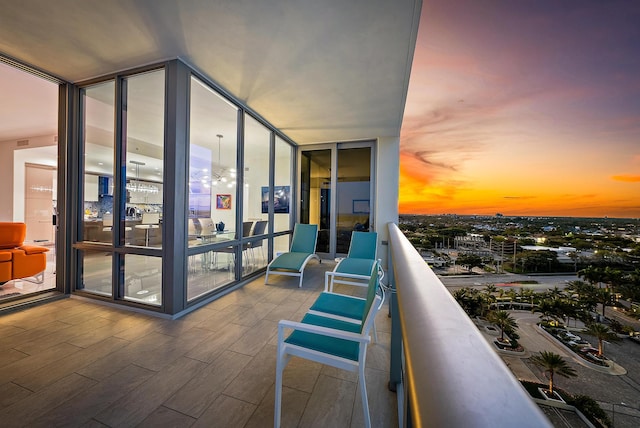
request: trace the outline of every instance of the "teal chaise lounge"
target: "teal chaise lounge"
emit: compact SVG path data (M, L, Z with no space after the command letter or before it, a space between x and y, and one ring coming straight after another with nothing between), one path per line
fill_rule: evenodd
M306 264L312 259L317 259L320 263L320 258L315 252L318 230L318 225L302 224L295 224L294 231L290 251L276 256L269 264L266 271L265 284L268 284L269 275L273 274L299 277L299 287L302 287L303 275Z

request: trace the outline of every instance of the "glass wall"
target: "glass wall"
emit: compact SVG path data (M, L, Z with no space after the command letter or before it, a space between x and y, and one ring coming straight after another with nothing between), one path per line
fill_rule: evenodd
M246 235L251 237L268 233L269 181L269 174L268 161L270 157L270 151L271 131L245 113L244 160L243 214L243 229L247 232ZM266 266L267 262L267 239L259 239L244 243L242 249L244 256L243 274L248 274Z
M124 255L124 299L155 306L159 306L162 302L162 257L153 257L131 254Z
M227 101L196 77L191 77L189 132L188 198L187 229L189 247L202 247L194 254L190 254L189 261L187 293L188 299L196 297L235 280L236 251L237 243L219 248L225 242L240 238L243 233L242 227L236 226L236 216L238 204L237 179L238 146L237 141L238 126L237 115L238 108Z
M330 226L331 212L331 164L332 160L331 149L324 149L320 150L315 150L303 151L301 155L301 200L300 205L301 219L301 223L314 224L318 224L318 239L316 248L316 252L330 253L331 224Z
M359 147L357 148L338 148L337 153L337 163L336 202L336 253L341 254L348 253L353 231L369 231L370 227L371 166L371 147Z
M82 277L82 284L77 288L96 294L104 296L112 296L112 258L110 254L103 251L95 250L83 250L79 252L81 261Z
M293 173L292 171L293 165L293 147L280 138L276 136L275 145L274 186L274 211L275 215L274 222L274 232L290 230L292 228L291 223L292 210L291 207L291 185Z
M125 210L126 220L127 243L131 245L150 247L162 247L162 239L164 134L164 101L165 73L163 69L128 77L123 80L123 90L126 108L123 109L124 146L126 150L125 160L126 200Z
M84 192L82 201L81 232L81 239L86 242L101 242L107 244L113 244L113 215L114 211L113 190L114 164L115 153L114 142L115 94L115 81L112 80L85 88L82 92L82 105L84 109L83 135L84 171L82 175ZM102 295L112 296L112 258L103 251L87 251L81 251L82 271L82 281L78 288L82 288L86 291Z
M172 61L149 71L120 76L98 84L91 83L80 90L82 111L84 167L76 172L85 188L77 210L81 226L78 240L73 243L77 258L77 289L137 306L145 305L172 314L185 310L192 301L220 289L264 268L267 264L272 241L274 251L288 251L295 207L292 203L294 146L275 135L275 131L225 97L182 62ZM187 82L189 87L165 94L165 87ZM167 137L179 143L165 146ZM283 234L273 239L272 231Z
M112 243L113 223L113 209L114 145L115 82L111 80L84 89L82 99L84 110L83 149L84 155L84 184L82 228L82 237L83 241Z
M293 213L291 186L293 173L293 150L292 146L279 137L275 137L275 144L274 186L274 232L286 231L292 229L291 220ZM283 240L274 240L274 252L284 251L288 251L289 247L288 240L285 246L282 245Z

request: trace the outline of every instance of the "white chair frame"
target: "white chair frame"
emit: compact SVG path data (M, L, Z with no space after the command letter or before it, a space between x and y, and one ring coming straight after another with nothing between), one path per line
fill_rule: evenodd
M367 346L372 341L369 332L377 312L382 305L382 296L376 295L365 321L361 334L341 330L286 320L281 320L278 325L278 341L276 371L274 426L279 428L281 424L282 382L283 372L292 355L345 370L358 373L364 417L365 427L370 428L371 426L365 378L365 367ZM296 345L286 343L284 335L285 329L292 329L355 342L359 343L359 353L357 362L347 359Z

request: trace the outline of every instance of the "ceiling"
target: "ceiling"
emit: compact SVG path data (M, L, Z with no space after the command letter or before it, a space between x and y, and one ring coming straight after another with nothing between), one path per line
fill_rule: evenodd
M284 0L185 1L175 0L55 0L26 0L19 2L3 2L0 17L0 53L47 72L63 80L77 82L142 65L179 57L200 71L299 144L399 136L421 7L421 0L318 0L314 1ZM24 128L40 133L47 121L46 113L33 123L28 122L37 110L51 101L38 98L43 89L31 83L21 89L13 81L16 73L1 65L0 141L19 137Z

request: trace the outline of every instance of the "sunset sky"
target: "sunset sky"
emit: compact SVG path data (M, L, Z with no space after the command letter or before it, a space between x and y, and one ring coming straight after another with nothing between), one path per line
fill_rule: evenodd
M640 217L640 1L558 0L517 1L503 0L424 0L401 136L400 183L400 213L514 215Z

